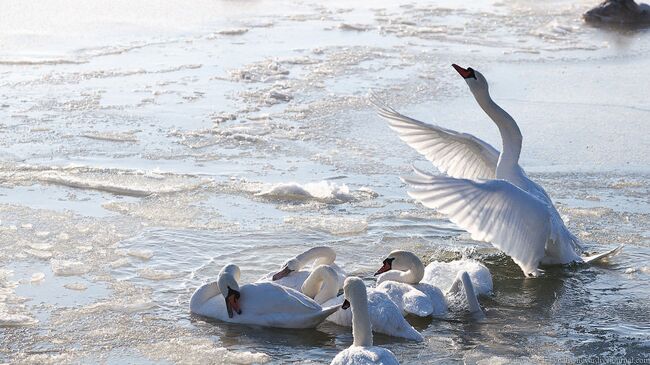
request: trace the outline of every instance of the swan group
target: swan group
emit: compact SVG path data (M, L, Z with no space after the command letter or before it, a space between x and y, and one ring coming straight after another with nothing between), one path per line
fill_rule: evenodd
M234 264L228 264L221 269L215 282L204 284L195 291L190 300L190 312L226 322L249 325L288 328L313 328L325 321L352 328L353 344L333 357L331 365L399 364L392 351L373 345L373 332L423 342L423 337L404 317L410 315L423 317L444 315L450 310L468 310L476 320L486 316L478 300L479 295L490 295L494 287L489 269L475 260L463 259L450 262L433 261L426 266L416 254L403 250L393 250L382 259L380 268L375 272L377 286L368 288L359 277L348 277L335 262L336 254L332 248L319 245L289 259L276 271L269 273L254 283L240 285L240 268ZM473 239L488 242L512 258L526 276L538 276L543 273L540 265L594 262L619 252L620 248L590 256L581 256L581 241L568 230L546 191L529 178L519 164L522 142L522 135L514 119L491 99L486 79L480 72L453 64L454 68L464 79L479 105L498 127L502 141L501 152L479 138L419 121L403 115L374 98L379 115L389 121L389 126L398 133L400 138L424 156L446 176L433 176L414 167L416 176L401 178L412 187L407 193L425 206L446 214L452 222L469 232Z
M287 261L280 272L286 271L286 275L272 280L275 274L271 273L258 282L240 285L241 271L236 264L227 264L220 270L216 281L207 283L197 288L190 300L190 311L195 314L225 322L247 325L286 328L314 328L325 320L341 326L352 327L354 339L353 345L335 357L332 364L392 364L397 362L390 351L372 346L372 332L419 342L425 339L405 318L406 313L424 316L445 314L448 310L447 299L441 290L433 285L421 281L429 268L435 266L441 274L439 263L433 262L425 268L420 259L411 251L395 250L388 254L379 270L376 288L367 288L361 279L354 277L344 278L343 295L339 295L340 281L344 271L333 263L336 256L331 247L322 246L309 249ZM472 281L466 271L460 270L446 292L447 296L464 290L469 309L479 320L483 316ZM300 279L280 280L296 273L300 274ZM310 262L320 263L307 270L301 270ZM292 288L298 281L302 282L297 290ZM303 271L308 275L305 279L301 277ZM451 265L452 270L462 266ZM491 291L491 277L489 285Z

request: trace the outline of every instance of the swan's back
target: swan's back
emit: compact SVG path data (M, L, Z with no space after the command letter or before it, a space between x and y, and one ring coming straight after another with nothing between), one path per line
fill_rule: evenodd
M373 332L382 333L391 336L404 338L416 341L423 341L423 336L405 320L402 314L402 310L394 303L386 293L370 289L367 292L368 298L368 308ZM341 326L352 327L352 311L340 309L327 318L327 320ZM323 304L325 307L335 305L341 305L343 301L343 296L339 296L331 299Z
M292 272L286 276L277 280L273 281L272 277L276 272L271 272L265 275L258 280L258 283L265 282L269 282L299 291L301 288L304 282L310 274L310 270L298 270L300 271Z
M458 272L463 271L467 272L469 275L477 295L488 295L492 293L493 287L492 277L489 269L479 262L471 259L461 259L456 261L446 262L434 261L428 264L425 268L425 273L422 282L430 284L444 290L448 290L456 278Z
M392 281L385 281L376 287L377 291L383 292L396 304L398 308L404 312L422 317L430 316L433 312L433 306L429 296L409 284Z
M392 351L383 348L375 346L368 347L356 346L354 345L340 352L332 361L330 365L400 365Z

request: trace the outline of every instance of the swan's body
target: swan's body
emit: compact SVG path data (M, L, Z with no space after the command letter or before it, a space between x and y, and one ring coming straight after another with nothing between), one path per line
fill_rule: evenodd
M495 123L501 134L503 149L501 153L487 143L473 136L427 124L405 116L387 106L376 103L379 115L387 119L391 128L397 132L400 138L422 154L447 176L433 176L416 169L417 176L402 179L413 187L408 194L428 207L446 214L450 220L471 234L472 239L488 242L508 255L519 265L525 275L538 276L540 264L565 264L584 261L577 253L582 250L580 241L568 230L545 190L529 178L518 163L522 145L522 135L514 119L491 99L486 80L479 72L453 65L465 79L478 104Z
M239 275L239 268L235 265L228 265L220 272L218 281L206 284L198 288L192 296L190 302L190 311L196 314L227 322L262 326L286 328L314 328L339 308L337 307L324 308L307 296L292 289L268 282L238 285ZM229 312L228 299L219 287L227 288L228 291L237 292L239 301L238 314Z
M409 314L421 317L426 317L432 315L441 315L447 312L447 305L443 294L439 289L429 285L423 284L413 285L390 280L378 282L376 291L383 293L394 302L401 311L405 314Z
M369 315L366 288L362 280L355 277L350 277L345 280L344 288L344 295L346 300L351 308L341 310L348 310L352 312L352 328L354 341L352 346L342 351L332 360L331 365L370 365L374 364L389 365L398 365L399 363L392 352L381 347L373 346L372 329Z
M426 282L422 282L427 271L419 258L413 252L397 250L391 252L383 262L383 267L376 272L382 275L377 278L378 290L385 291L405 312L421 316L445 314L448 310L448 297L464 301L472 312L482 312L477 300L477 295L469 275L465 270L457 271L452 281L447 284L445 294L436 286ZM436 274L440 265L434 263L428 271L430 281L434 283L437 279ZM430 306L430 313L427 314L428 306ZM464 293L460 291L461 287L465 289ZM490 292L491 290L491 275L490 277ZM444 280L439 283L445 284Z
M471 280L476 295L490 295L493 290L493 283L492 276L488 268L476 260L468 259L454 260L456 261L446 262L434 261L428 264L424 270L424 275L421 281L440 288L450 288L457 278L458 272L467 272Z
M650 5L646 4L638 4L633 0L605 0L597 6L588 11L583 14L583 19L587 22L598 25L600 24L613 25L642 26L646 26L650 25Z
M324 246L312 248L288 260L282 265L282 269L278 272L274 271L267 274L258 280L258 282L268 282L273 281L274 283L300 291L303 284L312 271L304 268L311 263L313 263L312 267L314 268L320 265L328 265L336 270L338 277L338 289L342 288L346 275L344 271L334 263L336 257L336 253L332 248Z
M386 294L372 289L367 290L368 302L368 308L373 331L396 337L404 338L417 341L423 341L422 335L409 324L404 318L401 311ZM322 265L312 271L310 275L302 286L302 292L306 295L325 307L340 306L344 300L343 296L337 296L339 290L336 288L337 280L337 274L330 266ZM326 320L341 326L352 327L352 311L340 309L329 316Z

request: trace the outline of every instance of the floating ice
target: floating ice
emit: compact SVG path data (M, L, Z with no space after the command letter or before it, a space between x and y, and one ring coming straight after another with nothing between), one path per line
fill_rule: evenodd
M20 314L16 314L4 313L2 307L0 307L0 327L10 327L29 326L37 323L39 321L29 316Z
M56 276L74 276L86 274L90 271L90 266L78 261L70 261L54 259L51 260L51 264L52 270Z
M308 200L312 199L330 203L337 203L350 201L354 199L347 185L339 185L326 181L308 183L303 185L293 182L276 184L256 194L256 196L264 197L277 200Z
M146 261L151 259L154 255L154 251L147 249L129 249L127 252L128 255L134 257L141 259Z
M176 278L180 277L184 275L183 273L169 270L159 270L151 268L145 268L138 271L138 275L144 279L155 280L167 280Z
M45 278L45 274L41 272L36 272L38 273L33 273L30 280L31 283L37 283L43 281Z
M234 352L222 347L218 347L214 342L206 338L181 337L140 346L139 348L142 353L153 360L187 364L259 364L268 362L271 358L264 353L243 351L239 352ZM179 348L184 351L178 351Z
M88 286L82 283L76 282L74 283L69 283L64 285L64 287L71 290L82 291L86 290Z

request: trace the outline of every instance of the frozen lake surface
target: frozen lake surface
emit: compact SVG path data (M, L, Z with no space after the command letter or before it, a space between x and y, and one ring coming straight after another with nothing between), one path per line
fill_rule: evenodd
M0 28L0 362L36 364L89 363L216 363L324 364L353 342L350 329L329 324L301 331L251 328L207 321L189 315L188 302L194 288L214 278L223 265L234 261L241 267L243 281L253 280L315 244L335 247L339 265L373 285L371 276L391 249L411 249L426 261L478 258L494 275L494 295L480 298L488 317L477 323L460 311L426 321L408 318L427 340L418 344L375 334L375 343L392 350L402 364L475 363L587 363L646 359L650 351L650 84L650 33L644 30L619 32L586 26L580 17L595 1L360 2L270 1L166 1L47 1L28 0L3 2ZM477 68L489 79L492 97L518 121L524 137L521 165L550 193L569 228L594 252L626 244L624 251L606 264L589 267L550 268L542 279L525 279L511 260L488 245L473 241L444 217L410 200L398 176L409 173L411 163L435 172L428 162L402 142L375 113L366 98L371 89L402 113L455 130L474 134L500 148L498 130L480 109L450 63Z

